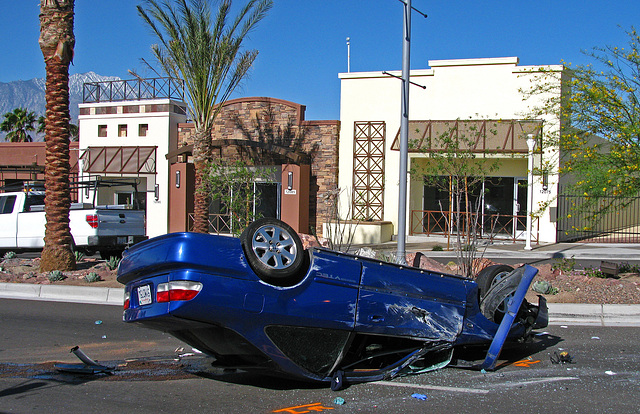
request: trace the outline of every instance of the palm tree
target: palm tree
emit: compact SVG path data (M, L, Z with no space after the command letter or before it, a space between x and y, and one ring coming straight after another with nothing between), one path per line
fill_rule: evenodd
M258 54L256 50L242 51L241 46L244 38L266 15L272 4L272 0L249 0L232 21L229 16L233 0L221 0L216 15L212 15L208 0L173 0L173 5L168 1L145 0L146 8L138 5L138 12L159 40L159 44L151 46L154 56L168 76L184 79L186 86L189 114L195 124L193 154L196 179L194 210L194 231L205 233L209 230L208 218L210 197L204 190L203 179L206 166L211 159L211 145L213 123L221 108L220 104L227 100L238 84L243 80Z
M35 131L34 123L36 122L36 114L33 112L23 108L16 108L11 112L4 113L4 119L0 125L0 131L6 132L5 141L14 142L32 142L33 140L29 132L31 131Z
M73 58L75 39L73 31L74 19L74 0L40 0L40 31L39 44L45 61L46 77L45 97L46 101L45 138L45 206L46 224L44 241L45 245L42 253L40 267L40 271L61 270L75 270L75 257L72 251L73 241L69 226L70 193L69 182L70 163L69 158L69 65Z

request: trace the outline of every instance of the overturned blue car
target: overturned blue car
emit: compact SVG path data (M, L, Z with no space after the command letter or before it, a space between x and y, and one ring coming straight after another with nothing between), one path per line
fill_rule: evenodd
M320 248L303 249L300 238L290 226L277 219L259 219L248 226L239 238L193 233L172 233L142 242L125 252L119 266L118 281L125 284L124 321L164 331L215 358L214 364L221 367L255 369L305 380L328 382L335 391L348 384L386 379L448 365L455 347L483 344L489 349L477 368L492 369L505 342L526 339L534 328L541 328L547 325L547 309L543 298L535 305L523 299L538 269L528 266L513 269L504 265L491 266L481 271L476 280L399 265Z

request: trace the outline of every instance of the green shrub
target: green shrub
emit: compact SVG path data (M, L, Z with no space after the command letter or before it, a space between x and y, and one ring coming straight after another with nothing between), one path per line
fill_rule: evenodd
M49 273L47 277L50 282L55 282L64 280L67 277L59 270L54 270Z
M116 270L120 262L120 258L115 256L111 256L106 262L107 267L111 270Z
M538 293L545 294L555 295L559 292L558 288L552 286L550 282L541 280L533 283L532 288L532 290Z
M433 245L432 251L443 251L443 247L439 245L435 245L434 247Z
M552 270L559 270L563 272L567 272L567 273L572 271L575 269L576 261L573 256L570 259L564 258L557 260L552 266Z
M84 276L85 281L89 283L97 282L102 280L100 276L96 273L95 272L91 272Z
M640 265L630 264L627 262L621 262L618 268L619 269L619 273L640 273Z
M75 259L76 263L80 262L84 259L85 255L83 252L79 251L74 251Z
M6 260L15 258L18 255L15 252L11 251L7 251L2 258Z
M605 278L609 277L607 275L599 269L591 267L589 267L584 269L584 271L585 275L589 277Z

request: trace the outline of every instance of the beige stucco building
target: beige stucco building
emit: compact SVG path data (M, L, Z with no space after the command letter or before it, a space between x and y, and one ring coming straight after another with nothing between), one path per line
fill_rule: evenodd
M492 215L500 214L503 236L521 240L524 236L524 224L527 213L528 151L526 140L530 133L538 141L533 155L534 169L538 170L545 160L546 171L557 171L558 153L554 148L541 149L542 137L559 132L559 122L551 117L531 119L532 110L550 97L548 93L524 99L524 92L530 89L540 72L563 74L563 66L520 66L517 57L429 61L429 69L411 71L409 122L409 170L429 162L429 152L438 149L430 147L431 139L448 129L475 139L475 147L468 149L478 156L499 159L499 169L490 174L493 178L485 182L481 209L488 221ZM339 158L339 187L353 189L351 202L345 198L341 204L351 206L353 218L393 223L393 234L397 234L399 174L399 158L398 141L401 118L401 72L377 72L339 73L341 84ZM408 183L407 222L406 235L437 234L437 226L427 223L432 211L448 211L448 197L425 185L421 178L411 174ZM552 173L537 174L533 182L533 204L534 208L533 239L542 242L556 242L556 233L554 213L559 178ZM556 76L558 87L549 90L560 91L560 76ZM537 206L544 205L548 207L538 212Z

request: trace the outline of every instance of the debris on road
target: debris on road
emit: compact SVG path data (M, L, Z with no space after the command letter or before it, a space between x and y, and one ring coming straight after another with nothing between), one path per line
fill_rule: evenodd
M54 368L62 372L85 374L98 374L102 373L109 374L113 372L114 368L109 367L99 364L86 355L77 345L71 349L70 352L76 355L84 364L54 364Z

